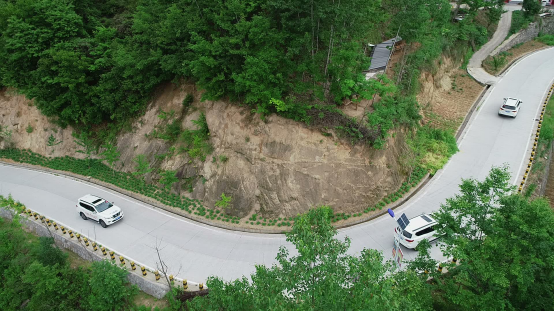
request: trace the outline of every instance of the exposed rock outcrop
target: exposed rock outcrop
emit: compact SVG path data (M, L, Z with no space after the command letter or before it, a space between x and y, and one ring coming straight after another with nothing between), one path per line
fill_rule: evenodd
M366 146L352 146L295 121L272 115L264 122L247 107L242 107L221 101L199 101L200 95L192 85L175 85L167 84L157 92L144 115L134 122L132 131L119 135L117 146L122 155L117 170L132 171L134 167L133 158L139 154L145 154L153 166L165 170L176 170L181 182L175 186L174 191L184 193L194 198L202 200L207 207L213 207L223 192L233 198L230 210L234 215L243 217L255 212L270 216L292 216L318 205L330 205L340 212L357 212L375 203L388 193L397 189L404 179L397 159L405 147L401 132L389 140L388 149L376 150ZM51 154L45 143L51 131L46 129L56 128L21 96L13 96L3 93L0 99L0 124L14 127L15 122L24 125L15 128L13 137L18 148L27 148L47 156L82 156L75 152L76 147L71 138L70 129L58 130L57 136L64 140ZM181 142L174 145L173 156L160 159L156 156L171 151L171 145L164 140L146 137L157 127L169 121L157 117L162 110L166 112L174 111L173 118L180 120L183 128L194 129L193 122L203 111L210 130L210 142L215 150L204 160L192 159L185 153L178 153ZM184 109L182 103L188 93L193 94L195 100L190 108ZM36 127L38 131L28 134L24 128L31 120L39 120ZM155 181L158 173L154 172L147 179ZM24 110L18 117L13 117L13 111Z

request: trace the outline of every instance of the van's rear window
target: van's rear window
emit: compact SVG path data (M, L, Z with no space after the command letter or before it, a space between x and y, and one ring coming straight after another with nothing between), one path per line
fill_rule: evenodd
M403 232L403 236L407 238L411 238L412 236L413 235L409 232L405 230Z

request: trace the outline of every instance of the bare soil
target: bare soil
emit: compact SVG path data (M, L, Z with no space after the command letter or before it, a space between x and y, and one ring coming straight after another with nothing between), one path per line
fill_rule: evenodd
M498 75L511 65L514 61L527 54L544 48L548 46L540 41L532 40L508 50L507 54L502 66L500 66L496 69L494 68L493 63L493 57L490 56L485 59L482 64L483 69L489 73L493 75Z
M422 90L417 97L419 102L422 106L423 124L427 124L437 128L454 131L460 126L468 112L481 93L485 88L468 75L465 70L456 67L434 76L429 73L424 73L421 80L422 86Z

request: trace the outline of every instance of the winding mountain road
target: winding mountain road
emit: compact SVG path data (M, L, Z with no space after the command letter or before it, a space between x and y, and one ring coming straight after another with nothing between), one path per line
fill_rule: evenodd
M157 242L163 248L162 255L174 275L180 270L178 277L202 283L212 274L229 280L253 273L256 264L272 265L280 246L287 246L293 255L294 247L286 241L284 235L242 233L215 228L174 215L95 185L48 173L19 168L10 165L0 164L0 194L5 195L11 194L31 209L72 228L130 259L154 268L158 259L153 248ZM461 137L459 143L460 151L439 171L422 191L401 207L396 210L397 215L404 212L410 217L437 210L442 202L456 193L462 178L484 179L493 165L508 164L515 184L521 177L521 171L530 154L531 143L536 127L540 106L554 77L554 47L534 53L517 63L497 81L484 97ZM350 236L352 243L349 253L357 254L364 248L371 248L383 251L386 257L390 257L393 240L394 220L386 215L369 222L340 230L339 237ZM75 207L77 199L88 192L113 201L125 211L125 219L105 229L90 221L84 221L76 214ZM516 119L498 117L497 112L503 97L519 97L524 103ZM406 258L414 258L415 252L403 249ZM442 258L437 247L431 253L437 258Z

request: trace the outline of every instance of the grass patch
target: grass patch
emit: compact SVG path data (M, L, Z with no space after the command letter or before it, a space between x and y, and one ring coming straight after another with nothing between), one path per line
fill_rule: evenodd
M535 39L541 42L550 46L554 46L554 35L542 35L538 37Z
M458 149L454 135L452 130L447 130L437 129L426 126L420 128L412 138L407 139L408 144L412 150L415 158L422 168L429 170L433 174L444 166L450 157L458 151Z

